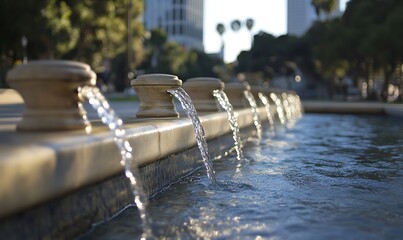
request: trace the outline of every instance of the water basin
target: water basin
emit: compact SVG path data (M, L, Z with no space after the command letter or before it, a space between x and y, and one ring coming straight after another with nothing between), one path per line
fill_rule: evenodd
M252 139L244 144L243 153L247 160L239 167L235 154L230 155L214 161L217 179L222 189L211 188L203 168L150 199L149 213L153 221L153 232L160 239L349 239L400 239L403 232L403 127L401 120L382 116L322 114L306 114L293 128L287 129L282 126L276 127L274 135L264 131L261 139ZM134 239L141 234L136 207L129 207L113 219L96 227L79 239Z

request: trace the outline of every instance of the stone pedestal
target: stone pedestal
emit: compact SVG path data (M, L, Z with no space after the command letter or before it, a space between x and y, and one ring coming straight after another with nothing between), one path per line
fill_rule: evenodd
M22 119L17 125L17 131L54 131L67 130L90 129L90 124L86 118L86 113L82 106L78 91L78 87L86 85L95 85L96 76L89 66L80 62L57 60L51 61L32 61L26 64L18 65L8 72L7 77L7 81L9 85L20 93L25 103L25 109L23 113Z
M218 106L215 98L213 95L214 90L224 90L224 84L221 80L217 78L203 77L199 77L197 78L193 78L187 79L183 86L184 89L188 94L190 96L195 107L198 112L202 112L219 111L219 107Z
M141 118L150 118L173 117L179 117L179 113L177 111L173 102L173 96L166 91L170 89L182 87L182 82L177 76L165 74L147 74L139 76L135 79L130 82L132 86L136 92L140 100L140 105L139 109L136 114L136 117Z
M225 84L225 92L230 102L235 109L246 108L250 107L248 102L246 98L245 99L244 91L250 91L250 87L248 83L244 82L244 83L237 81L239 82L230 82Z

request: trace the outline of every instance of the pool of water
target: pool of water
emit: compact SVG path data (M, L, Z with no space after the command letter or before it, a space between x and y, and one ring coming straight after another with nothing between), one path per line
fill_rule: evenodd
M214 162L217 180L221 184L221 189L214 189L209 186L209 181L203 168L152 198L148 210L153 222L152 229L158 239L400 239L403 235L403 124L397 119L383 117L344 115L325 115L307 114L291 128L277 127L274 135L266 131L261 140L255 139L246 143L243 149L246 160L239 167L235 154L223 158ZM99 225L80 239L134 239L140 237L137 208L129 207L114 219Z

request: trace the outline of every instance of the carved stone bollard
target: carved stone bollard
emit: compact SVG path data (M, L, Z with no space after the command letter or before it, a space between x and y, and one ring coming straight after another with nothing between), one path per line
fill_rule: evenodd
M136 117L141 118L150 118L173 117L180 117L173 102L173 96L168 93L167 90L181 87L182 82L177 76L165 74L145 74L139 76L131 81L131 85L134 89L138 96L140 101L140 105L139 109L136 114Z
M249 106L249 104L246 98L245 99L244 91L250 91L250 87L248 83L246 82L242 82L238 81L236 82L230 82L225 84L225 92L229 100L233 107L237 109L250 107Z
M185 81L183 85L184 90L186 91L191 98L193 103L195 107L198 112L219 111L219 107L218 106L215 98L213 95L214 90L224 90L224 84L221 80L217 78L203 77L198 77L196 78L191 78Z
M39 61L31 61L26 64L18 65L8 72L7 77L7 81L9 85L20 93L25 103L25 109L22 116L22 120L17 124L17 131L51 131L89 129L91 127L86 117L86 113L82 106L81 100L78 93L78 87L86 85L95 85L96 78L95 74L88 65L79 62L59 60L53 60L45 61L41 60Z

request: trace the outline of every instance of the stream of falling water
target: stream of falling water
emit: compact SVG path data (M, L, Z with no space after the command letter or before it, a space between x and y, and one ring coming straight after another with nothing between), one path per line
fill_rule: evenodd
M285 112L285 118L288 122L289 121L292 119L292 112L291 107L288 100L288 94L284 92L285 93L280 94L280 100L282 100L283 106L283 108Z
M215 177L215 173L208 151L208 147L206 142L204 129L199 118L196 110L189 96L186 91L181 88L177 88L173 89L166 90L171 94L181 103L182 107L193 124L196 137L197 144L201 154L207 173L208 179L209 177L210 182L214 187L218 187L218 185Z
M120 151L121 157L121 163L124 167L126 177L130 180L132 193L134 197L134 201L139 211L143 231L141 239L154 239L151 228L151 220L147 214L148 196L145 194L140 181L140 175L138 170L138 166L133 159L132 148L126 138L125 131L123 128L123 122L115 113L113 109L111 109L108 102L97 87L85 86L79 89L79 93L86 98L87 98L91 106L96 110L98 115L101 120L114 134L114 141Z
M226 111L228 115L228 119L230 126L231 129L233 133L233 137L235 145L235 149L237 153L237 160L242 160L243 158L242 147L242 143L241 141L239 128L236 116L232 105L229 101L224 91L218 90L214 90L213 93L214 96L218 101L222 108Z
M285 124L285 120L284 111L283 109L281 100L279 99L275 93L270 93L270 98L273 100L276 105L277 114L281 124Z
M258 114L257 105L252 93L249 91L244 90L244 95L250 104L253 115L253 121L257 131L257 135L259 139L261 138L262 134L262 129Z
M272 131L274 123L273 117L271 113L271 109L269 101L266 95L263 94L259 92L258 95L262 103L264 104L267 114L268 121L270 126L269 127Z

